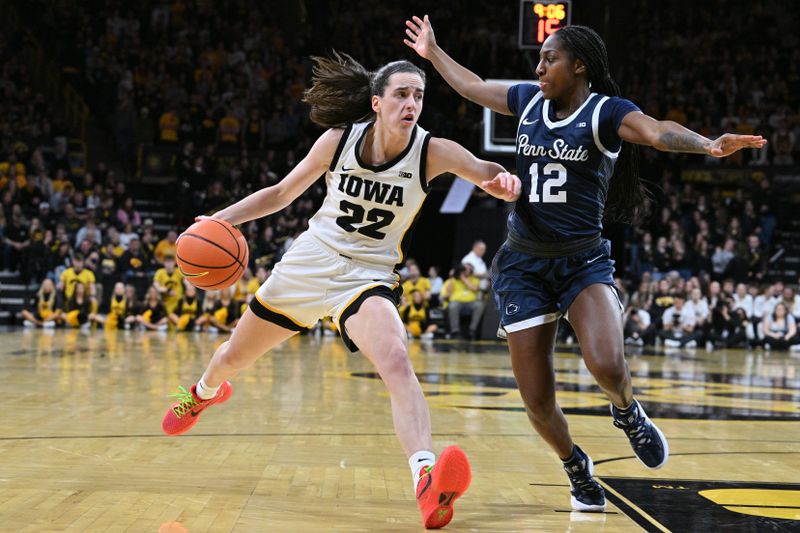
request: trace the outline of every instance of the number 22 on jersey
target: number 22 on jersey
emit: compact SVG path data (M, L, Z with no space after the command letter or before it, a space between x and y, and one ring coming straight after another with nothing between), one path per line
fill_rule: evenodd
M559 163L549 163L545 165L542 170L543 179L541 196L538 189L540 178L538 163L533 163L530 167L529 171L531 178L531 191L529 195L529 201L532 203L544 202L543 203L567 203L567 190L553 191L567 182L567 172L565 167Z

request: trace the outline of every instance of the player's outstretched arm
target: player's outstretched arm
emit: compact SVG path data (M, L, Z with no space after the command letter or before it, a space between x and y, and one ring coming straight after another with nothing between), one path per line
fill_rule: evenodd
M647 146L651 146L662 151L706 154L715 157L724 157L744 148L762 148L768 142L762 136L748 135L724 134L713 141L672 121L659 121L641 112L633 112L626 115L622 121L618 133L624 141Z
M520 195L521 183L518 177L509 173L500 165L496 163L479 159L459 144L451 140L440 138L432 138L429 142L426 173L430 181L437 176L447 172L455 174L476 185L494 197L510 202L516 201Z
M238 202L214 214L212 218L225 220L232 224L236 225L272 214L283 209L289 205L320 177L328 168L334 156L339 142L343 133L342 129L329 129L319 137L306 156L285 178L275 185L256 191Z
M426 14L422 19L414 15L411 20L406 20L406 33L408 38L404 39L404 43L415 51L422 57L429 60L450 86L465 98L478 104L487 107L500 114L513 115L508 107L507 100L508 86L501 84L487 82L449 57L436 43L435 36L429 19Z

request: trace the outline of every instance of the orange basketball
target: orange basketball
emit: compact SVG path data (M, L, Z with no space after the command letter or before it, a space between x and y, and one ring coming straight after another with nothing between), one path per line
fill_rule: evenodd
M239 230L226 221L214 219L202 219L192 225L178 237L176 259L179 268L188 281L197 288L208 290L217 290L229 287L239 279L248 264L249 253L246 240Z

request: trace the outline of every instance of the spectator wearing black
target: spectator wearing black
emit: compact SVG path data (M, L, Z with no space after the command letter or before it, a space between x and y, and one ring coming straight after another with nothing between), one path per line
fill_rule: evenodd
M148 271L152 271L155 267L156 263L155 256L156 237L153 228L152 219L146 219L144 227L141 234L140 243L141 251L145 258L146 268Z
M747 268L747 278L752 282L760 282L765 276L767 268L767 257L762 248L760 240L757 235L750 235L747 239L747 251L745 257Z
M687 252L684 244L682 240L676 239L672 246L672 258L669 266L671 270L677 270L680 275L685 279L688 279L693 273L693 264L692 259Z
M11 216L3 233L4 250L3 257L3 268L6 270L25 270L27 257L26 251L31 244L29 231L27 222L24 217L22 209L19 204L13 204L11 211Z
M194 143L191 141L184 143L184 144L180 153L176 156L175 167L176 176L180 180L191 180L193 173L193 168L196 155L195 154Z
M652 240L652 235L649 231L642 234L642 240L640 244L634 243L631 249L632 256L631 261L636 277L640 278L643 273L653 271L655 267L655 249Z
M46 201L44 201L39 204L38 208L38 212L37 216L41 222L43 229L54 229L55 225L55 217L52 211L50 203Z
M649 312L651 316L651 319L657 329L662 329L662 316L666 309L673 306L674 301L673 292L671 289L669 279L661 279L658 283L658 288L652 295L652 304L650 305Z
M65 204L61 217L58 222L64 225L67 234L71 236L75 236L84 223L76 213L74 205L69 202Z
M666 273L669 269L669 265L671 257L671 253L668 247L668 242L666 237L662 236L658 238L656 248L653 254L653 263L654 271L661 273Z
M123 253L118 262L118 266L126 284L134 285L137 295L143 295L150 285L149 273L148 270L149 262L142 250L140 239L132 239L129 244L128 250Z
M780 301L775 307L774 311L770 314L765 316L762 322L765 348L770 349L784 350L789 349L796 350L799 345L800 341L798 337L796 323L794 317L789 313L786 304Z
M29 230L29 237L30 245L26 251L25 269L20 272L23 282L28 283L32 281L37 282L45 277L51 266L50 250L49 247L52 242L52 231L43 229L38 218L32 218Z
M103 197L99 206L95 208L94 216L96 220L102 228L106 228L111 225L117 225L118 221L116 215L117 211L114 206L114 198L110 194Z
M713 309L712 314L710 333L710 343L709 348L720 348L743 347L747 346L748 342L748 327L752 332L752 327L744 309L740 308L735 308L732 301L728 299L724 299L719 302L717 306Z
M263 120L260 115L260 110L257 106L250 109L250 110L245 123L244 138L244 143L247 148L251 150L258 150L263 149L265 125Z

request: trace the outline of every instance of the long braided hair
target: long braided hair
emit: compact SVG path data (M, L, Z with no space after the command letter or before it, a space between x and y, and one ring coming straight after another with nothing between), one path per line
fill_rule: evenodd
M610 182L605 211L605 219L612 222L634 223L640 221L646 216L650 201L651 195L640 178L639 167L640 155L639 146L624 141ZM573 59L579 59L586 67L587 75L592 91L609 96L621 96L621 91L610 74L607 52L603 39L592 29L585 26L576 25L563 28L556 33Z

